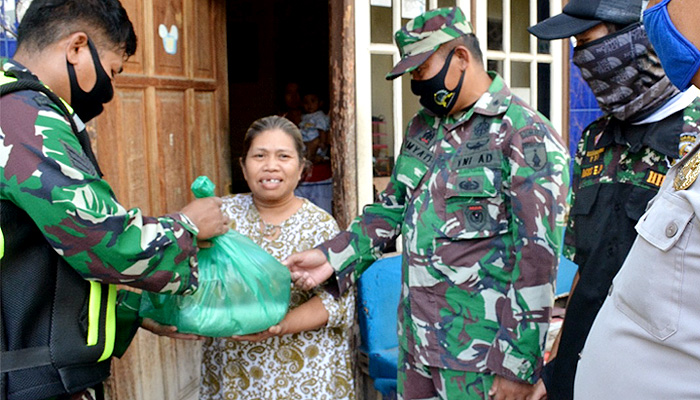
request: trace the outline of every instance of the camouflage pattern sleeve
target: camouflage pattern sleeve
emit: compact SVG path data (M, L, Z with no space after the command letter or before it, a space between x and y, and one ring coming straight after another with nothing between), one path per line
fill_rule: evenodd
M578 143L573 165L573 174L569 200L568 204L573 205L576 197L576 191L581 175L581 171L587 134L585 130L581 139ZM567 222L566 233L564 239L564 244L563 255L569 260L573 262L576 254L574 220L573 218L568 218Z
M365 270L382 255L384 248L395 240L401 232L401 228L404 217L407 190L417 184L415 176L405 171L415 172L420 178L426 171L428 166L407 155L403 148L398 157L387 187L379 196L379 201L364 207L363 213L354 220L349 227L334 238L317 247L325 253L330 263L336 271L339 291L342 293L355 283ZM411 130L410 123L406 130L408 137Z
M53 248L86 279L115 284L122 284L154 292L187 294L192 292L197 285L196 239L197 229L182 213L157 218L147 217L138 209L127 210L117 201L111 188L107 182L98 177L92 164L86 156L66 120L50 106L37 104L35 92L18 92L3 97L0 109L0 199L10 201L28 213Z
M509 194L512 210L508 237L503 239L512 241L511 265L507 265L503 270L503 281L507 283L505 297L498 299L500 327L486 360L488 368L496 374L511 379L528 381L534 383L542 366L544 348L554 294L553 285L561 249L568 206L566 200L569 188L569 160L568 153L557 133L546 125L539 123L518 127L519 118L513 117L513 128L517 130L506 149L509 167L509 184L504 182L504 188Z
M355 321L355 295L353 289L347 290L340 296L335 296L329 292L318 287L314 292L320 299L329 316L325 328L338 328L344 330L351 330ZM336 221L331 216L324 213L327 219L321 224L317 226L316 236L314 241L314 245L324 242L334 237L340 231Z

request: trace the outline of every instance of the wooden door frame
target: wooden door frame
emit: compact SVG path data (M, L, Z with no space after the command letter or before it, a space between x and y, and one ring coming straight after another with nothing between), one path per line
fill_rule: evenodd
M357 200L357 185L356 98L355 59L355 9L354 0L334 0L329 2L330 58L330 108L329 112L331 123L331 155L332 153L334 215L340 227L344 230L358 213Z

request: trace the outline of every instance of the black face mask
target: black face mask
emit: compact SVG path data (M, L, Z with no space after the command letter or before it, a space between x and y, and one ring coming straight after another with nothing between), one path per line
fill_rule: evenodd
M444 65L437 75L427 80L411 80L411 89L414 94L420 97L420 102L424 107L440 117L447 116L453 108L457 101L463 82L464 77L466 70L464 71L456 88L450 90L445 87L445 79L455 50L453 49L447 57Z
M103 110L103 104L109 102L113 97L114 93L111 80L102 66L97 49L89 38L88 43L96 73L96 81L94 86L89 92L85 92L79 85L77 79L74 67L70 62L66 61L70 80L71 98L71 106L75 112L83 122L87 122L100 114Z

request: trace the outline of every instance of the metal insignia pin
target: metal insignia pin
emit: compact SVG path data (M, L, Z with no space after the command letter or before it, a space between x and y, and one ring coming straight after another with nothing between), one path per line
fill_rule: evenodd
M677 190L684 190L690 187L695 181L700 173L700 152L696 152L685 164L678 173L674 180L674 188Z

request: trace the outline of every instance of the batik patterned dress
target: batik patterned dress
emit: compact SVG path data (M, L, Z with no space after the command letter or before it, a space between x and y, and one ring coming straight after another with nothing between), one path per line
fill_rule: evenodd
M352 290L337 299L323 291L307 292L292 288L290 308L297 307L315 295L319 295L330 316L326 326L321 329L277 337L273 337L261 342L240 342L224 338L208 339L203 346L202 379L200 398L209 400L228 399L264 400L287 399L294 400L355 399L351 345L354 317L354 295ZM224 207L233 221L232 228L247 236L279 260L283 260L291 254L310 249L338 233L338 226L332 217L306 199L299 210L279 226L266 231L250 194L239 194L224 198Z

